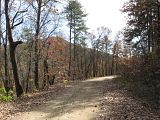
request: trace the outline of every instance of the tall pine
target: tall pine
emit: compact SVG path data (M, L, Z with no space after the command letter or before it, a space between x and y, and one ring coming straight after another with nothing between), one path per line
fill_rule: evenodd
M70 50L69 65L69 75L73 74L73 79L75 78L76 74L76 63L78 63L78 61L76 61L76 46L80 44L82 41L84 44L84 37L83 37L87 29L86 25L85 24L85 18L87 15L83 10L83 8L81 4L81 3L76 0L71 0L70 2L69 0L67 7L65 9L66 16L67 18L70 31L70 45L69 52ZM73 44L73 60L72 57L72 42ZM71 70L71 64L73 64L73 70Z

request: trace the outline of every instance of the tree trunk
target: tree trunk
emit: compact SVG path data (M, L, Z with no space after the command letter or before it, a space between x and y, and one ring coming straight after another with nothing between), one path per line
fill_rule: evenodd
M74 12L74 17L72 18L74 18L73 22L74 20L74 24L73 28L74 26L73 31L74 36L73 45L74 43L73 47L74 45L73 50L73 59L74 63L73 70L73 80L75 80L77 72L76 74L76 35L75 28L76 30L75 26L76 28L75 23L76 25L75 20L75 10Z
M29 56L28 69L26 81L26 93L28 93L29 89L29 80L31 68L31 53L30 51Z
M49 72L48 59L49 55L48 57L49 48L50 44L48 45L47 46L46 56L44 60L44 61L43 65L44 63L44 77L43 84L43 88L47 87L48 90L49 86Z
M87 68L86 55L86 48L84 46L84 72L83 73L85 78L87 78Z
M111 69L111 75L115 74L114 73L114 64L115 54L115 50L114 50L112 58Z
M96 77L96 63L95 56L96 52L95 54L96 50L94 48L93 53L93 63L92 61L93 69L93 77Z
M71 63L72 59L71 61L72 57L72 51L70 50L72 50L71 46L72 48L72 42L71 44L72 40L71 42L72 38L72 24L71 26L72 20L72 12L71 12L70 25L70 38L69 51L69 69L68 76L72 75L71 74Z
M6 38L6 43L2 43L4 44L4 65L5 73L4 84L7 95L8 97L9 88L10 90L9 83L8 70L8 65L7 52L7 40Z
M9 41L10 52L10 56L12 67L13 74L15 83L16 90L16 94L18 98L19 97L23 94L23 90L19 82L18 72L17 69L17 65L15 57L15 48L16 46L14 42L13 41L12 33L10 24L10 20L8 10L9 12L8 4L9 6L9 0L5 0L5 10L6 24L6 29L8 34L7 37Z
M43 88L47 87L48 90L49 84L48 85L49 80L49 76L48 73L49 75L48 71L49 73L48 68L48 66L47 57L44 61L44 77L43 84Z
M38 45L38 40L39 42L38 38L39 40L40 27L40 23L41 9L42 5L41 7L42 3L42 0L38 0L40 1L37 1L38 7L37 17L36 22L36 26L35 41L35 81L34 79L36 89L39 89L39 70L38 72L39 68L39 60Z
M1 22L2 24L1 20L2 20L1 12L2 14L1 9L1 0L0 1L0 86L1 88L2 80L2 53L1 49L2 43L2 29Z
M158 24L157 37L157 48L158 48L156 52L157 52L158 58L160 58L160 2L158 2L158 13L157 11L158 16L157 14L158 20L157 18Z

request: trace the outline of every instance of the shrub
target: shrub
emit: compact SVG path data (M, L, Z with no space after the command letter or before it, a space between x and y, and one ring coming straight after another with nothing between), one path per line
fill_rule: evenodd
M0 100L3 101L7 102L12 100L13 98L13 92L14 91L10 90L7 97L7 93L5 89L6 88L0 88Z
M1 95L0 100L7 102L12 101L13 97L11 96L2 96Z
M121 74L122 74L123 77L128 80L128 81L133 83L133 82L137 84L136 87L139 86L142 90L143 93L145 91L142 89L142 85L146 87L144 88L148 87L147 91L151 91L152 92L147 92L150 94L157 105L160 106L160 73L160 60L155 57L151 54L148 55L139 57L140 58L133 57L126 62L126 61L124 62ZM140 92L140 89L135 89L135 90L139 90ZM137 92L139 91L135 91Z

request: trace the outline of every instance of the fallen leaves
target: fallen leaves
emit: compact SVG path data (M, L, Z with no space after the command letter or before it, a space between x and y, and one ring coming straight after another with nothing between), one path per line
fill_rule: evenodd
M136 99L131 95L129 94L128 93L127 89L112 81L115 81L113 80L107 80L105 84L103 84L103 98L100 103L98 107L98 105L94 105L94 109L99 108L99 116L97 116L96 120L160 120L160 114L159 114L148 107L145 106L143 102ZM70 89L70 85L59 85L51 88L47 91L38 92L31 94L29 94L21 98L9 103L0 103L0 120L9 120L13 117L17 115L30 110L35 107L39 105L44 104L49 100L56 96L54 96L54 95L62 93L65 89L63 88ZM92 112L98 112L93 109L92 108ZM74 94L73 93L72 98ZM72 104L69 105L72 106ZM87 90L86 88L85 91Z
M65 86L62 84L57 84L55 85L51 86L49 90L45 91L38 92L38 91L34 93L28 94L18 99L15 99L14 101L6 103L2 102L0 104L0 120L9 120L13 117L17 115L30 110L34 107L42 104L45 104L46 102L47 101L54 97L57 93L58 94L63 91Z
M114 80L108 80L104 86L103 89L104 96L99 106L100 108L100 112L98 118L97 116L97 120L158 120L160 119L160 115L157 113L146 107L141 103L141 101L136 100L133 96L129 95L127 90L116 83L115 84Z

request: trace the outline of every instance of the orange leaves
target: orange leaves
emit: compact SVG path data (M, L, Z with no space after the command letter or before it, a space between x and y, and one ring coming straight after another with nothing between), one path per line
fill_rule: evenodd
M56 51L63 50L65 46L64 41L62 38L54 37L52 37L48 39L49 45L50 43L50 48L54 49ZM62 40L63 40L63 41L62 42Z
M56 37L52 37L50 38L49 38L47 42L48 42L49 46L48 54L50 58L51 58L55 61L64 61L65 60L64 56L65 57L64 55L66 51L65 48L66 50L66 45L64 40L62 38Z

